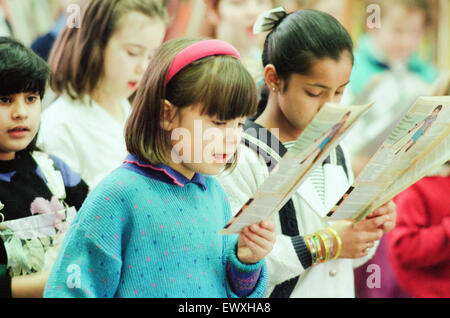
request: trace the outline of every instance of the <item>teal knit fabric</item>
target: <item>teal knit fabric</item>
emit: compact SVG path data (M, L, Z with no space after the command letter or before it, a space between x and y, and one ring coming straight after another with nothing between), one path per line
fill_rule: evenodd
M219 183L212 177L204 176L205 188L197 183L187 183L182 186L163 182L138 173L122 166L114 171L99 184L87 198L65 238L62 248L51 272L44 293L44 297L172 297L213 298L238 297L233 287L243 283L230 284L229 279L235 271L247 274L255 273L256 285L248 297L263 297L267 286L267 272L264 260L252 265L242 264L236 257L237 236L222 236L218 234L231 217L231 210L225 193Z
M388 66L376 58L371 50L370 38L367 34L361 37L359 42L358 49L354 52L355 58L354 64L349 85L353 94L357 95L362 92L372 77L373 76L388 70ZM425 62L420 59L417 54L413 53L407 63L407 67L410 72L416 74L426 82L430 84L437 78L437 71L432 65Z

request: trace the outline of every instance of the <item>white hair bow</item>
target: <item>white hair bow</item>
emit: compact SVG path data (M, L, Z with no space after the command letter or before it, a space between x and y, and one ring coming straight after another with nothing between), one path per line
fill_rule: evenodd
M278 24L280 20L287 16L288 13L286 11L283 7L278 7L273 9L272 9L263 13L259 16L258 17L253 27L253 32L254 34L258 34L263 32L270 31Z

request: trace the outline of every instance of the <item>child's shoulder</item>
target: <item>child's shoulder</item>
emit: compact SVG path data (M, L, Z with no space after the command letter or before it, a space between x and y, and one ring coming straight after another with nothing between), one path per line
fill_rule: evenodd
M41 128L49 128L61 124L66 125L70 122L71 126L76 119L78 111L77 110L78 107L72 107L76 102L70 100L67 96L61 95L47 107L42 113L41 119L42 123Z
M418 54L413 54L410 59L408 63L408 67L411 72L415 73L421 77L422 79L428 83L432 83L438 77L438 73L435 67L431 64L420 58Z
M235 171L245 175L249 175L257 173L259 174L263 173L264 174L268 174L268 166L265 159L260 152L265 150L269 151L269 149L261 149L255 150L246 145L241 143L239 147L239 155L237 164L236 169L231 172L234 173Z
M100 181L96 187L94 188L95 192L119 194L122 196L127 195L134 197L137 195L141 195L162 194L162 192L170 192L167 188L166 184L163 182L138 173L123 166L119 166L108 175Z
M130 170L126 169L120 166L114 170L104 178L100 182L95 188L114 189L121 189L126 190L132 185L140 186L145 182L140 175ZM148 183L150 178L145 178Z
M67 123L67 119L70 119L71 124L78 119L83 122L90 119L90 117L86 117L96 111L96 108L90 106L88 97L82 100L78 99L75 100L64 94L60 96L48 106L48 108L43 111L42 116L43 121L50 122L63 122Z
M211 192L220 191L224 191L216 176L204 175L203 176L206 188L206 191Z
M81 180L81 175L71 169L63 160L58 157L57 156L40 151L37 151L33 154L43 156L51 160L55 167L61 174L64 181L65 185L72 186L78 184Z

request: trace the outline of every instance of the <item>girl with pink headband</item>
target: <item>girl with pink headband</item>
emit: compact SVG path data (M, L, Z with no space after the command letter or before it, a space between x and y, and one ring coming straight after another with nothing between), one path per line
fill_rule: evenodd
M219 232L231 218L231 208L223 189L212 175L233 167L245 118L255 113L257 105L256 88L251 76L242 65L236 49L225 42L217 40L178 39L165 42L152 59L137 92L132 112L126 126L125 139L129 155L121 166L104 179L89 195L67 234L58 258L48 280L45 297L220 297L263 297L267 286L267 273L264 257L271 251L275 239L273 222L265 221L248 227L238 236L220 236Z

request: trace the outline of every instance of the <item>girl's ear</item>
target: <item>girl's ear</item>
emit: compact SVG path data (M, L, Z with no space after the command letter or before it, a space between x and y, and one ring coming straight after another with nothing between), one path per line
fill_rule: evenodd
M175 121L177 112L177 108L171 103L167 100L162 101L162 111L160 123L162 129L166 131L172 131L175 127L176 129Z
M280 87L280 83L278 75L274 65L272 64L267 64L264 70L264 76L265 82L270 91L274 92L279 91Z

